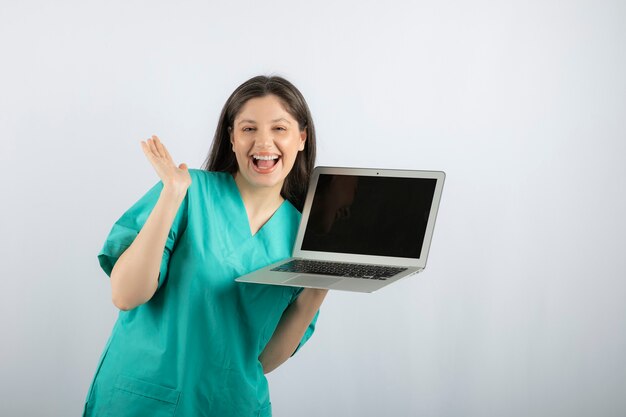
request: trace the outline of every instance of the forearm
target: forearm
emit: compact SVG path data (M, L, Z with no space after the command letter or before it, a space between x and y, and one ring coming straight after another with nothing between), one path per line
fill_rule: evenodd
M132 244L124 251L115 264L110 276L111 280L113 303L122 310L129 310L149 300L156 292L160 267L167 238L176 215L185 195L182 191L178 191L168 188L163 188L155 206Z
M293 353L297 347L313 318L320 307L328 291L328 290L305 288L299 295L297 299L285 310L273 334L268 343L259 357L259 359L263 366L264 373L268 373L275 369L287 360Z

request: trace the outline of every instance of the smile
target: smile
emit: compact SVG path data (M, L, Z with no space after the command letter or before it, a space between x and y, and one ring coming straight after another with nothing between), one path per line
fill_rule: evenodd
M273 172L278 165L278 163L281 158L278 154L254 154L250 156L254 170L258 173L267 174Z

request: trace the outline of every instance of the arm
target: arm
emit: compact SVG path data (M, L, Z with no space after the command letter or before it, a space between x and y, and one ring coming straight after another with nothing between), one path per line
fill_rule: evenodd
M112 300L115 305L122 310L130 310L150 300L158 288L159 273L167 238L181 204L192 181L186 164L182 163L177 167L168 151L157 136L155 134L145 142L141 141L142 150L154 168L161 180L163 187L156 203L145 222L129 247L120 255L112 269L110 276L112 288Z
M158 288L158 279L161 262L168 234L180 206L185 197L186 189L183 190L165 186L162 190L158 200L142 228L133 242L123 253L116 262L111 272L112 300L115 306L122 310L130 310L150 300Z
M266 374L274 370L288 359L293 354L315 314L320 307L328 291L328 290L305 288L299 295L297 299L285 310L272 336L260 356L259 359L263 366L264 373Z

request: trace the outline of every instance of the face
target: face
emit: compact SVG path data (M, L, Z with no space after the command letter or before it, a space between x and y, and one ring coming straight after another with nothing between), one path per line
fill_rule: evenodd
M286 111L278 97L274 95L249 99L236 116L230 134L230 139L238 164L238 175L246 181L247 185L254 188L265 187L276 188L279 193L284 181L292 168L298 153L304 149L306 138L306 131L299 131L298 122Z

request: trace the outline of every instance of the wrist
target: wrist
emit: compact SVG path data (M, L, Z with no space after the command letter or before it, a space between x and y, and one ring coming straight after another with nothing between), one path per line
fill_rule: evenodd
M183 187L179 186L165 184L161 190L161 194L169 198L173 198L179 200L184 199L188 187L184 186Z

